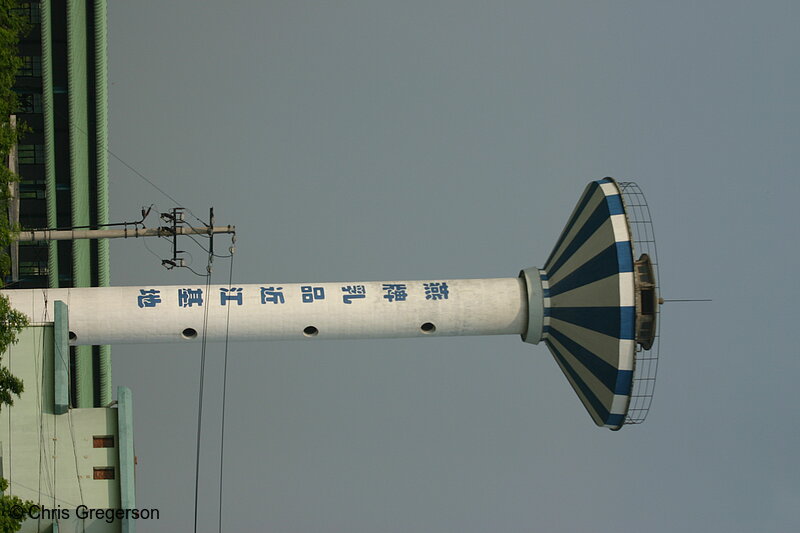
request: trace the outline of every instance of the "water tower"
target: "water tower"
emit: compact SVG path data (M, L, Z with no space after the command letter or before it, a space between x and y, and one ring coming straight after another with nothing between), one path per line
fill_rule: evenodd
M656 247L648 206L637 184L606 178L589 183L543 267L523 269L517 277L482 279L449 279L284 283L237 284L13 290L5 291L13 306L27 314L32 323L52 315L49 308L58 300L68 304L69 340L71 345L171 342L184 343L230 340L307 340L513 334L534 345L544 341L596 425L614 429L644 420L650 406L657 364L659 303Z

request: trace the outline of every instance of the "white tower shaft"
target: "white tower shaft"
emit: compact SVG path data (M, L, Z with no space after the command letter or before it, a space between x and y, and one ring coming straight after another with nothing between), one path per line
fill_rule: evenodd
M231 340L343 339L436 336L524 334L528 326L528 296L524 279L518 278L282 284L201 285L11 290L3 292L11 299L12 306L28 315L32 323L53 321L53 301L60 300L68 304L70 341L74 345L94 345L126 343L199 342L204 330L208 341L224 341L227 332Z

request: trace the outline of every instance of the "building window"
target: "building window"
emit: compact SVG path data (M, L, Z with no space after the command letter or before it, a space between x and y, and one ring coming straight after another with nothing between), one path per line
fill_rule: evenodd
M19 266L19 272L21 277L44 276L48 275L48 266L47 261L20 261Z
M115 480L115 467L94 467L93 472L93 479L98 480Z
M93 436L93 448L114 448L114 435L107 435L105 436Z
M38 93L23 93L18 95L18 103L16 113L42 113L42 95Z
M22 65L17 75L22 76L41 77L41 56L21 56L22 61Z
M44 164L44 156L43 145L39 144L20 144L18 147L18 160L19 164Z
M33 24L41 24L40 3L38 2L23 2L13 9L15 13L25 18L28 23Z
M28 199L37 200L46 199L46 192L45 188L40 186L28 187L25 185L21 185L19 193L19 197L21 200Z

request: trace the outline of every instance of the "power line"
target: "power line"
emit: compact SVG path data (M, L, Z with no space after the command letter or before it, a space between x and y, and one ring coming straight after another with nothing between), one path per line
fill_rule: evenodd
M204 251L214 257L223 259L232 258L233 254L223 255L219 255L215 253L210 252L210 250L206 248L196 239L195 239L193 235L188 233L183 235L190 237L203 251ZM202 234L196 234L208 238L209 236Z
M144 245L144 246L147 250L148 251L160 261L163 259L157 254L148 246L147 241L146 239L142 239L141 241Z
M223 472L224 454L225 432L226 396L227 386L227 376L229 337L230 310L232 305L227 306L226 326L224 356L223 373L222 407L221 426L220 461L219 476L219 532L222 533L223 509ZM233 256L235 252L234 243L235 245L235 237L230 249L230 262L229 281L228 285L229 291L232 287L233 269Z
M113 157L139 177L148 183L157 190L177 205L181 205L181 203L161 188L131 165L129 164L109 149L106 149L107 153Z
M72 226L49 228L37 228L27 229L24 231L30 231L39 232L46 231L50 232L61 231L67 231L83 229L95 229L107 227L123 226L124 227L132 226L137 229L140 225L144 228L144 222L153 207L152 203L149 208L142 208L142 219L137 221L130 221L102 224L95 224L76 226Z
M106 148L106 152L130 170L136 175L145 181L177 205L182 205L182 203L178 201L146 176L124 160L119 156L108 148ZM69 122L69 117L51 108L50 111L55 115L57 115ZM197 217L189 208L185 208L189 214L202 224L207 225L204 221ZM89 138L89 134L78 125L76 124L72 124L77 130Z
M199 277L205 277L205 275L199 273L195 271L195 270L188 266L184 265L183 268L186 268L191 272Z
M204 312L201 351L198 403L198 413L196 443L195 487L194 504L194 532L197 533L198 509L199 485L199 474L201 443L202 423L204 380L205 362L206 356L207 336L209 305L206 305ZM207 266L206 285L206 296L210 293L211 277L211 268L212 258L209 254Z
M214 254L199 241L193 237L191 233L181 233L180 235L189 237L205 252L211 256L224 259L232 257L232 254L226 255L222 255ZM146 239L141 239L148 252L159 260L164 266L164 260L155 252L147 244ZM196 271L189 265L180 264L179 266L187 269L198 277L205 277L207 274L202 274ZM193 263L193 257L191 253L182 249L180 253L189 255L189 256ZM195 235L200 235L210 239L210 235L205 235L200 232ZM156 206L155 211L161 217L161 213ZM159 238L169 238L159 234ZM232 238L235 243L235 232Z

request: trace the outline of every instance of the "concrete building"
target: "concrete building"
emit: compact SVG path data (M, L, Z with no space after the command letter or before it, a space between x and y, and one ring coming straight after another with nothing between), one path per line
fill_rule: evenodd
M3 355L3 364L25 382L25 391L12 407L4 407L0 413L0 475L9 481L8 493L36 503L38 507L23 524L22 532L55 531L134 531L132 518L124 517L108 521L103 517L81 518L96 509L135 509L132 405L130 390L120 386L114 406L98 408L72 408L69 404L69 368L68 307L62 302L53 302L52 315L24 330L18 342Z

